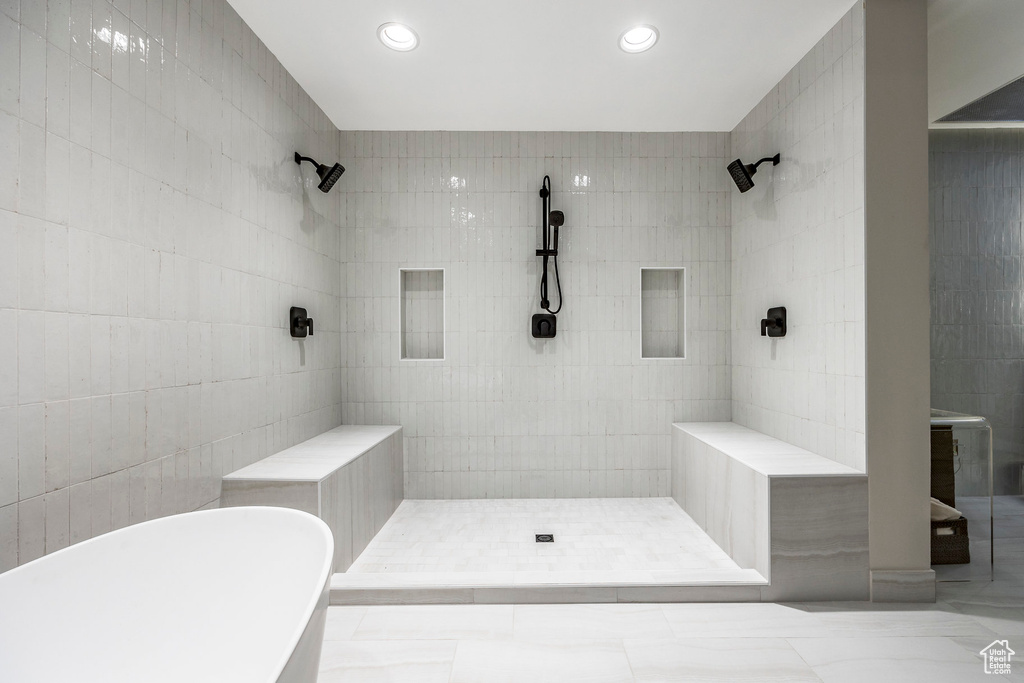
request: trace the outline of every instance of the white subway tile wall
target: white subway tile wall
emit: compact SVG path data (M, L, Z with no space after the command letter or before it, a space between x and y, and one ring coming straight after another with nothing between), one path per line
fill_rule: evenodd
M732 132L732 155L748 163L781 152L781 165L762 164L754 178L755 187L745 194L732 194L732 411L736 422L863 471L865 467L864 271L864 19L862 2L857 4L768 94ZM775 305L787 307L788 337L771 341L760 336L760 321Z
M1024 369L1024 282L1022 278L1022 188L1024 184L1024 129L962 131L948 130L930 132L931 374L932 405L936 408L986 416L992 422L995 451L995 485L997 495L1020 495L1024 489L1024 386L1020 380ZM957 495L988 495L985 443L964 432L958 433L964 465L957 475Z
M0 571L126 524L203 507L218 499L220 475L340 424L341 416L341 194L323 195L316 190L311 167L299 170L290 156L297 149L332 163L338 149L338 131L224 0L79 1L41 2L0 2L0 336ZM288 306L305 305L316 320L316 337L300 344L287 335Z
M407 132L342 132L341 155L350 170L343 184L343 352L346 364L343 413L345 424L402 424L405 435L406 498L667 496L668 462L673 421L730 420L729 317L730 257L730 182L726 170L729 133ZM688 359L641 360L640 266L687 267ZM445 268L445 360L426 363L401 362L399 268ZM560 236L559 274L565 299L555 340L536 340L530 334L530 318L539 308L541 202L538 193L545 173L552 177L552 208L566 213ZM553 267L550 278L552 307L558 306Z

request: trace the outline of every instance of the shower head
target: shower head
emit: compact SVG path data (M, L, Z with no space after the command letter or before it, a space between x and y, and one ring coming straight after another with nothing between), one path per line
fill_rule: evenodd
M780 164L780 154L777 154L772 157L767 157L760 160L754 164L744 164L739 158L730 163L727 168L731 176L741 193L749 191L754 185L752 178L760 164L767 161L772 161L774 166Z
M319 190L327 194L337 181L346 170L341 164L335 163L331 168L324 164L320 164L311 158L302 156L296 151L294 159L297 164L301 164L304 161L308 161L315 165L317 174L321 181L318 186Z
M756 172L755 166L745 166L740 159L736 159L727 166L728 170L731 176L741 193L746 192L754 186L751 176Z
M317 169L317 174L321 179L321 183L317 186L322 192L327 193L333 186L345 171L344 167L337 162L329 169L324 165L319 165Z
M549 224L553 227L561 227L564 223L564 213L561 211L555 210L550 212L549 217Z

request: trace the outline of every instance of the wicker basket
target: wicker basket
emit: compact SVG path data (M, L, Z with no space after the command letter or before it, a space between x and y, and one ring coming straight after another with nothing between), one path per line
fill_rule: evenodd
M932 565L957 564L965 564L970 562L970 553L968 531L966 518L949 521L931 521L931 561ZM952 529L952 534L939 534L938 529Z

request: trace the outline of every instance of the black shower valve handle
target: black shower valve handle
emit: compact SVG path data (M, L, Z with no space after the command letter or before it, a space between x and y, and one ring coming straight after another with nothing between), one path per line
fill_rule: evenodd
M308 317L303 317L301 316L296 318L296 325L301 328L304 327L308 331L308 335L312 336L314 333L314 322L312 318Z
M313 319L307 316L307 312L305 308L292 306L290 310L289 317L289 321L290 333L293 338L302 338L308 335L312 336L314 332L314 324Z
M761 336L776 338L786 336L787 328L787 316L785 307L774 307L768 310L765 318L761 319Z

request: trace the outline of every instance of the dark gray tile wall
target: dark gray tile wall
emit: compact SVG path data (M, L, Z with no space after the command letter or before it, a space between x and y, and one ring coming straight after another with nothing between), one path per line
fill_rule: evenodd
M1024 129L989 129L932 131L930 138L930 198L932 407L986 416L992 422L995 438L995 481L997 494L1020 493L1024 468L1024 334L1021 215L1024 178ZM978 440L966 438L957 493L983 493L961 490L961 482L983 484L987 469L971 463L969 449L983 446Z

